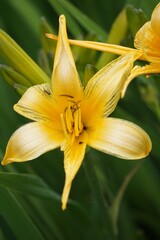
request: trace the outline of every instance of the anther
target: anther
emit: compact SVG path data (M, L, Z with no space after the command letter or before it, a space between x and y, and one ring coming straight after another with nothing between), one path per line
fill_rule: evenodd
M75 98L73 96L66 94L60 94L62 95L58 95L60 96L72 98Z

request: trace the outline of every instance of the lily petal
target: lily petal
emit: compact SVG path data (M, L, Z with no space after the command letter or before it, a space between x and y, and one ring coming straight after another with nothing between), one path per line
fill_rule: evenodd
M87 85L85 90L84 91L84 102L82 106L82 111L83 117L82 117L84 125L87 126L92 125L96 120L105 115L107 116L112 113L115 108L120 97L120 93L127 78L132 68L134 60L135 60L135 55L131 54L129 54L122 57L120 57L108 64L94 75L90 80ZM88 116L93 116L89 120Z
M160 37L160 30L159 26L160 20L160 2L155 8L152 14L151 19L151 25L154 30L159 37Z
M8 143L3 161L2 160L2 165L4 165L8 164L12 162L22 162L34 159L35 158L46 152L56 148L59 147L63 140L63 133L59 131L55 131L51 128L42 124L34 122L25 125L21 127L16 131L14 133L11 137Z
M148 76L152 74L160 73L160 63L151 63L147 65L140 67L142 66L137 66L137 65L132 69L131 73L127 79L124 85L123 89L121 93L121 98L123 98L124 97L128 86L132 80L138 76L143 75L147 75L145 76L149 75Z
M66 23L65 16L61 15L59 19L59 32L57 45L54 63L54 67L52 77L52 88L54 95L56 99L60 96L62 95L66 95L74 97L79 100L80 100L82 92L81 84L79 78L78 74L70 47L68 41L67 33L66 28Z
M151 22L148 22L144 24L137 33L134 40L134 45L137 49L141 49L143 54L143 58L148 61L151 62L155 61L155 62L159 60L156 58L160 58L159 44L160 40L160 36L157 35L151 26Z
M89 136L88 145L98 150L117 157L125 159L139 159L143 158L148 155L151 149L151 142L149 137L147 134L143 129L136 125L131 122L126 121L124 120L113 118L104 118L103 120L99 122L99 124L96 128L92 129L90 133L88 133Z
M58 129L61 130L62 128L60 122L60 115L58 112L58 108L57 108L52 95L50 88L48 84L43 84L41 85L37 85L32 87L27 90L18 102L18 103L14 105L14 110L20 114L32 120L40 122L46 122L51 125L54 129Z
M86 146L88 138L88 137L85 131L84 130L80 137L75 139L74 143L71 145L67 143L64 150L64 160L65 178L65 183L62 196L62 209L65 210L66 208L67 203L71 187L72 182L75 176L81 165L84 158Z

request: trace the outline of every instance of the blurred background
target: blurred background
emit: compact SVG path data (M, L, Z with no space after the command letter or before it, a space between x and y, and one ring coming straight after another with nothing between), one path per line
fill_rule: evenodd
M40 240L44 239L49 240L115 240L160 240L160 234L160 138L160 78L157 74L149 78L139 77L130 84L124 99L121 100L112 116L132 121L146 130L152 140L153 146L151 154L145 159L138 161L125 161L99 152L91 149L86 155L85 159L73 183L68 206L66 211L61 211L61 195L64 182L63 155L58 149L45 154L34 161L23 163L16 163L6 166L0 166L0 240ZM160 2L156 0L120 0L80 0L0 0L0 28L10 35L21 47L46 73L50 78L52 70L52 65L56 43L51 40L46 40L44 33L48 31L57 34L58 18L61 13L66 14L69 37L76 39L86 39L112 43L128 46L133 46L134 37L139 28L149 19L154 8ZM20 94L6 81L1 67L5 64L10 65L0 51L0 147L0 158L3 158L7 142L14 131L29 120L19 116L13 109L13 105L20 99ZM91 64L94 68L99 69L113 59L114 55L77 47L72 47L72 49L80 76L84 79L86 65ZM0 49L2 47L0 38Z

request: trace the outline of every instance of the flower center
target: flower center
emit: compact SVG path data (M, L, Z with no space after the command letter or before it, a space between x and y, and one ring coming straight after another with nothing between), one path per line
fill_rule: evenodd
M79 137L80 134L83 130L83 125L81 120L81 116L80 101L76 102L74 100L70 99L69 98L68 105L64 110L64 111L61 115L61 119L63 130L67 140L69 140L69 142L73 142L75 138L75 137Z

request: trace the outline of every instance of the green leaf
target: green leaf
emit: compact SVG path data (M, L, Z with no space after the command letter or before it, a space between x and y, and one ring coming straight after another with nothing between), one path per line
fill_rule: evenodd
M0 214L5 220L9 226L15 236L17 240L24 240L33 239L40 240L44 240L44 239L40 232L24 210L11 191L10 191L6 188L0 185Z
M0 172L0 183L7 187L13 189L11 190L17 191L21 193L30 195L47 199L54 199L59 202L60 202L61 196L56 193L49 189L49 188L42 179L33 175L27 174L12 173L8 173Z
M24 24L29 28L30 28L31 37L35 39L36 38L38 38L39 34L38 25L39 19L41 15L41 14L38 8L33 5L35 4L30 4L30 1L22 0L21 0L21 4L19 4L19 0L5 0L5 1L2 5L4 4L5 6L5 3L8 8L10 7L11 15L11 22L12 20L12 16L15 16L15 24L13 20L12 27L15 28L16 26L16 31L20 24L23 27L21 24L23 23ZM21 22L19 22L19 24L16 24L19 18L19 21L21 18ZM19 30L20 32L20 27ZM14 10L14 14L13 12ZM15 15L12 15L13 14Z
M12 68L5 65L1 65L0 63L0 71L3 77L6 81L8 83L14 88L18 91L22 91L22 95L27 89L27 88L32 86L32 85L27 79L17 72Z
M61 203L61 196L57 193L50 189L48 186L40 177L29 174L13 173L7 172L0 172L0 183L6 187L10 188L12 191L16 191L22 194L33 196L43 199L54 200L56 204L57 203ZM69 204L74 207L82 210L82 206L77 202L71 199L69 199Z
M15 41L6 33L2 30L0 30L0 55L6 60L9 65L26 78L30 82L34 85L35 84L39 84L47 82L50 82L50 79L48 77L33 60L29 57Z
M66 9L62 4L61 6L61 2L56 0L48 0L48 1L55 10L59 15L64 14L66 16L67 22L67 27L74 37L79 36L83 35L82 34L82 30L81 29L74 19L75 18L72 18Z
M60 204L58 205L54 203L56 202L50 202L51 209L47 210L48 201L44 201L44 199L39 199L32 197L29 198L28 197L26 202L25 204L23 200L23 203L25 207L25 208L29 214L39 226L41 226L41 230L43 234L45 239L52 239L61 240L65 240L64 234L58 223L56 218L55 215L60 215L62 211L61 212ZM46 227L42 222L46 223L47 227L47 231L46 232Z
M101 40L105 39L107 34L106 33L102 28L93 21L86 15L82 12L70 2L66 0L62 0L60 1L59 1L62 7L63 6L69 13L69 14L73 16L84 28L85 29L90 33L98 35Z

